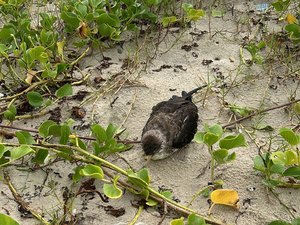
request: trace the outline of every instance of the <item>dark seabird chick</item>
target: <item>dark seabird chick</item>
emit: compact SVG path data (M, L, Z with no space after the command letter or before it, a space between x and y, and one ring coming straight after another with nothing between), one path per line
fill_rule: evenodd
M192 101L192 95L208 85L204 85L193 90L187 93L184 90L181 97L175 95L167 101L160 102L152 108L152 112L143 130L141 140L143 149L146 155L151 157L154 160L164 159L179 149L191 142L197 130L198 110L196 106Z

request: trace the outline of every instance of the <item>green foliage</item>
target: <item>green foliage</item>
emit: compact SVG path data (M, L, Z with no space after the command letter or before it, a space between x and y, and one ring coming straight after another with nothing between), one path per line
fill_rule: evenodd
M279 134L283 139L284 145L280 146L278 150L272 152L268 152L264 154L254 157L254 169L262 172L265 176L264 184L271 188L278 186L286 186L291 187L295 186L299 183L300 177L300 158L299 151L297 147L299 144L299 134L288 128L282 128L279 130ZM291 183L289 182L294 181Z
M19 225L19 223L9 216L4 214L0 213L0 217L1 225Z
M211 172L212 176L211 178L213 181L213 171L215 167L214 162L217 162L217 164L221 164L230 162L236 158L236 153L234 152L230 153L229 151L234 148L247 146L247 144L243 134L233 135L229 135L222 138L223 134L223 130L221 126L217 124L211 126L205 125L204 127L204 131L202 132L197 132L194 137L194 141L198 143L204 143L208 148L212 158ZM218 147L214 150L214 146L218 141L219 143Z
M93 145L94 151L96 155L102 154L100 155L105 156L107 156L106 155L126 150L130 148L132 146L127 146L121 143L118 143L115 137L116 136L118 132L118 128L114 126L110 123L106 129L99 125L100 124L96 124L91 127L91 130L93 135L96 139L97 140L92 143Z
M73 90L71 85L69 84L65 84L56 91L55 94L58 98L66 97L67 96L71 96L73 94Z
M251 54L252 60L253 63L260 64L260 65L264 63L264 59L262 55L261 54L262 49L265 48L266 44L264 41L260 41L258 44L252 43L247 44L245 47L246 50Z
M10 121L13 121L14 120L17 113L16 107L14 105L10 105L4 113L3 116L4 114L4 118Z
M1 155L0 162L0 167L5 166L31 153L33 153L35 152L32 148L25 145L20 145L22 146L10 148L3 145L0 145L0 157Z
M207 224L203 218L195 214L190 214L187 219L187 221L188 222L184 223L184 217L182 217L178 219L173 219L170 223L170 225L207 225Z
M119 178L119 176L115 176L113 180L113 184L104 184L103 187L103 191L106 196L110 198L115 199L120 198L122 195L122 190L117 186L117 182Z
M86 165L85 167L80 170L79 174L82 176L94 178L99 179L103 179L104 177L104 175L103 171L100 166L95 165L91 164Z
M32 105L34 107L40 107L43 103L43 98L41 94L37 92L31 91L33 92L28 92L27 95L27 99L30 105Z
M300 225L300 218L295 218L291 223L286 221L280 220L276 220L269 223L267 224L270 225Z

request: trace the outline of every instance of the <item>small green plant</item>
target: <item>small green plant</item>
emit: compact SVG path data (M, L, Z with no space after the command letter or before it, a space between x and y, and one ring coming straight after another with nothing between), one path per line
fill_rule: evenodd
M273 222L268 223L268 225L300 225L300 218L296 218L290 222L285 221L281 220L271 221Z
M293 14L290 12L288 13L284 16L287 23L288 23L284 28L287 33L288 33L291 40L297 42L295 43L299 43L300 41L300 24L298 19L300 14L300 4L297 4L296 9ZM272 3L272 5L275 9L278 12L282 14L286 13L287 12L289 7L293 2L292 0L277 0Z
M258 44L252 43L247 44L245 47L245 48L251 55L251 65L252 63L261 64L259 65L263 64L264 60L263 56L261 55L261 51L264 47L265 49L266 43L264 41L260 41Z
M300 176L300 154L299 150L300 138L300 134L296 133L292 130L288 128L280 128L279 134L283 140L283 143L276 151L263 153L259 155L254 158L254 169L260 171L265 177L263 183L270 188L281 187L292 187L296 188L300 187L300 182L299 184Z
M214 182L214 171L217 166L226 163L230 162L236 158L236 152L230 152L230 150L239 147L243 147L247 145L243 134L234 135L230 135L223 137L223 133L224 133L223 129L220 125L216 124L211 126L205 125L203 132L197 132L193 140L199 143L204 143L208 148L209 152L211 156L211 181ZM214 146L218 141L218 147Z
M0 167L5 167L9 166L17 160L22 159L26 160L34 165L45 165L60 157L71 162L77 161L77 165L74 169L75 172L72 178L75 183L79 182L86 178L90 178L100 180L103 185L102 187L104 194L110 198L115 199L122 197L123 193L122 189L126 188L133 193L144 198L148 206L155 206L159 203L166 202L182 209L191 214L195 213L193 210L183 206L172 200L172 193L169 191L157 191L150 186L151 180L148 170L145 168L136 172L130 169L125 170L107 161L105 157L111 154L129 149L131 145L125 144L117 140L117 136L119 131L116 126L111 124L104 128L98 124L94 124L91 128L93 137L86 138L89 140L94 137L94 141L92 143L92 147L85 141L73 132L71 128L74 121L69 120L61 124L56 123L50 119L41 124L38 130L39 138L37 142L28 131L17 131L16 136L19 143L0 143ZM114 171L115 175L106 172L107 167ZM207 222L214 220L204 217ZM41 219L40 215L36 215L37 219ZM199 215L194 215L198 220Z
M186 224L184 221L184 217L178 218L180 219L175 219L170 222L170 225L207 225L207 224L204 219L194 214L190 214L187 219Z
M9 216L1 213L0 214L0 220L2 224L7 225L18 225L20 224Z

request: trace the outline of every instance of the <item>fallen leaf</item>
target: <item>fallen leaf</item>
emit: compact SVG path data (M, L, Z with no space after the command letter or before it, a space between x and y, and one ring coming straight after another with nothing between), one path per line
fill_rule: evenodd
M80 37L84 39L87 38L90 32L90 30L87 23L81 21L79 27L77 28L78 34L79 32Z
M30 85L32 83L32 79L35 77L38 72L33 70L29 70L26 75L25 82Z
M216 204L225 205L233 207L237 209L239 209L239 203L238 205L239 199L238 192L232 189L219 189L213 191L210 196L212 203L211 207L209 209L209 215L211 211L211 210Z
M287 23L292 24L298 23L297 22L297 18L293 15L289 13L288 15L287 13L286 19Z

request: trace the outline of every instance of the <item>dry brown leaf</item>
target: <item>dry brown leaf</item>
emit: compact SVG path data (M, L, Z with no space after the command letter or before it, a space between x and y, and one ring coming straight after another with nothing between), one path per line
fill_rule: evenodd
M238 192L232 189L219 189L213 191L210 196L212 203L212 204L209 210L209 215L211 211L211 210L216 204L225 205L233 207L237 209L239 209L239 204L238 206L239 199Z
M90 30L87 24L88 23L86 23L82 21L81 20L79 27L78 26L77 30L81 38L87 38L90 32Z

